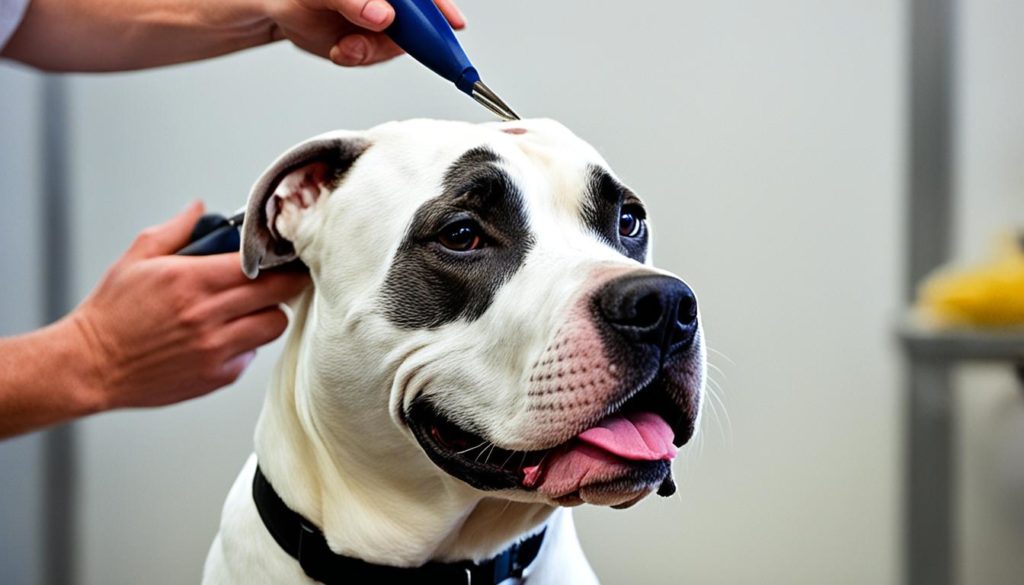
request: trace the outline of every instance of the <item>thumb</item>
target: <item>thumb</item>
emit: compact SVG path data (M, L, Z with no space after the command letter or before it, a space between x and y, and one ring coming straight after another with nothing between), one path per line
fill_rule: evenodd
M147 228L138 234L125 256L137 259L141 259L164 255L172 254L188 244L191 233L196 223L206 210L204 204L199 200L189 203L184 210L175 216L161 224Z
M327 0L326 5L338 12L348 20L358 26L374 32L381 32L391 25L395 17L395 10L386 0ZM466 20L453 0L434 0L435 4L455 30L462 30L466 25Z
M394 10L390 4L384 0L329 0L327 4L355 25L373 31L381 31L391 24L394 18Z

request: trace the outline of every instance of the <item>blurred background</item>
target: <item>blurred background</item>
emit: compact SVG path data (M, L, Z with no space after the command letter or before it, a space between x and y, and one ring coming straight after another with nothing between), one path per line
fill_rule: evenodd
M701 433L677 462L678 496L650 499L627 511L579 507L576 516L583 547L604 583L894 584L904 582L908 398L909 369L898 337L916 261L909 260L910 225L923 208L911 205L913 115L930 112L923 140L941 153L917 180L937 182L933 209L943 227L926 230L958 262L982 258L996 230L1024 227L1024 3L993 0L962 2L851 0L620 2L520 0L511 4L461 0L470 25L460 38L489 84L526 117L555 117L594 145L652 209L656 263L686 278L700 295L717 399L710 400ZM361 129L389 120L416 117L486 120L486 112L408 58L365 70L342 70L282 44L202 63L131 74L48 77L7 62L0 63L0 245L0 334L15 334L41 325L54 302L72 305L84 297L139 230L173 215L195 197L224 213L243 205L249 186L269 162L293 143L331 128ZM7 584L197 583L226 492L251 448L253 429L279 345L271 345L236 385L205 398L166 409L107 413L50 435L40 433L0 442L0 582ZM1024 395L1009 366L995 363L951 369L952 545L930 561L950 566L957 584L1008 585L1024 580ZM66 226L45 202L55 189L66 194ZM66 238L67 254L53 258L53 231ZM68 286L65 300L48 288L62 281ZM911 64L925 71L916 87Z

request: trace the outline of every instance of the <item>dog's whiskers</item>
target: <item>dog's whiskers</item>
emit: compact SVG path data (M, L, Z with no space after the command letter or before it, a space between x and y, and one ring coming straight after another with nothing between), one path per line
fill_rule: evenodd
M482 447L486 445L487 441L485 440L476 445L460 451L456 451L457 454L462 455L474 450Z
M723 440L726 440L725 433L730 441L733 435L733 428L727 407L719 394L722 389L715 381L709 378L708 394L711 399L708 404L716 403L721 407L726 423L727 433L721 427L721 419L719 419L719 426L723 433ZM715 412L717 418L717 408L713 408L712 411Z
M518 451L511 451L509 455L503 463L501 467L506 468L509 462L515 456Z
M728 379L728 377L724 370L709 360L706 363L707 367L714 371L718 374L724 379Z
M724 359L731 364L735 366L735 362L725 354L719 350L715 349L708 345L705 345L706 349L710 352L712 352L717 355Z
M475 462L479 463L480 456L488 452L489 449L492 449L496 446L492 442L486 441L484 442L488 445L478 453L474 459ZM485 465L487 462L487 458L485 458L484 463Z
M694 437L694 441L695 443L694 448L696 452L695 458L699 458L703 456L704 442L704 425L697 427ZM685 465L689 463L690 458L685 458L683 461Z
M721 418L718 411L718 406L716 402L712 397L714 396L714 390L710 382L706 388L707 394L709 398L706 403L711 415L715 422L715 425L718 429L719 435L723 442L725 442L725 433Z
M509 508L513 502L513 500L506 500L506 502L502 509L498 514L499 517L503 515Z
M537 466L542 466L547 457L550 452L550 451L543 453L540 459L537 463Z
M489 462L490 457L494 454L496 448L497 448L495 444L493 443L492 442L489 448L489 451L484 460L484 465L488 464Z

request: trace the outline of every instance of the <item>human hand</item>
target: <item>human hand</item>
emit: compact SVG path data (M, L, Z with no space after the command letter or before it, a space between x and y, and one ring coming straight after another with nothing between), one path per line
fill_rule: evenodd
M83 386L91 412L123 407L161 406L200 396L235 381L253 359L256 349L283 334L288 319L278 305L300 293L310 282L306 274L268 272L253 282L242 275L238 253L193 257L170 255L187 244L191 229L203 212L203 205L194 202L182 213L163 224L144 230L120 259L108 271L92 294L64 321L78 333L89 375Z
M302 49L330 60L339 65L348 66L369 65L390 59L402 53L401 49L383 32L394 20L394 9L384 0L265 0L267 13L273 23L272 35L275 40L286 38ZM436 4L455 30L463 29L466 21L453 0L435 0Z
M0 48L0 55L41 69L55 71L124 71L205 59L285 39L309 52L345 66L368 65L390 59L402 52L382 31L394 20L394 9L384 0L169 0L158 2L150 0L31 0L19 27L6 45ZM465 20L452 0L434 0L454 29L464 28Z

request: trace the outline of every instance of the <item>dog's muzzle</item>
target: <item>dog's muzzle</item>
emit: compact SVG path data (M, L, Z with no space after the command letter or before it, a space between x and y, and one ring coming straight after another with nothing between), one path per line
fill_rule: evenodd
M628 506L655 489L665 496L675 492L670 467L679 447L688 442L695 430L703 376L696 295L678 278L642 271L613 278L579 299L547 348L533 366L526 391L535 448L507 449L488 438L487 429L474 428L471 423L456 424L443 407L424 394L413 400L406 417L412 431L432 461L447 472L482 490L517 489L537 492L556 502L570 505L584 502Z

